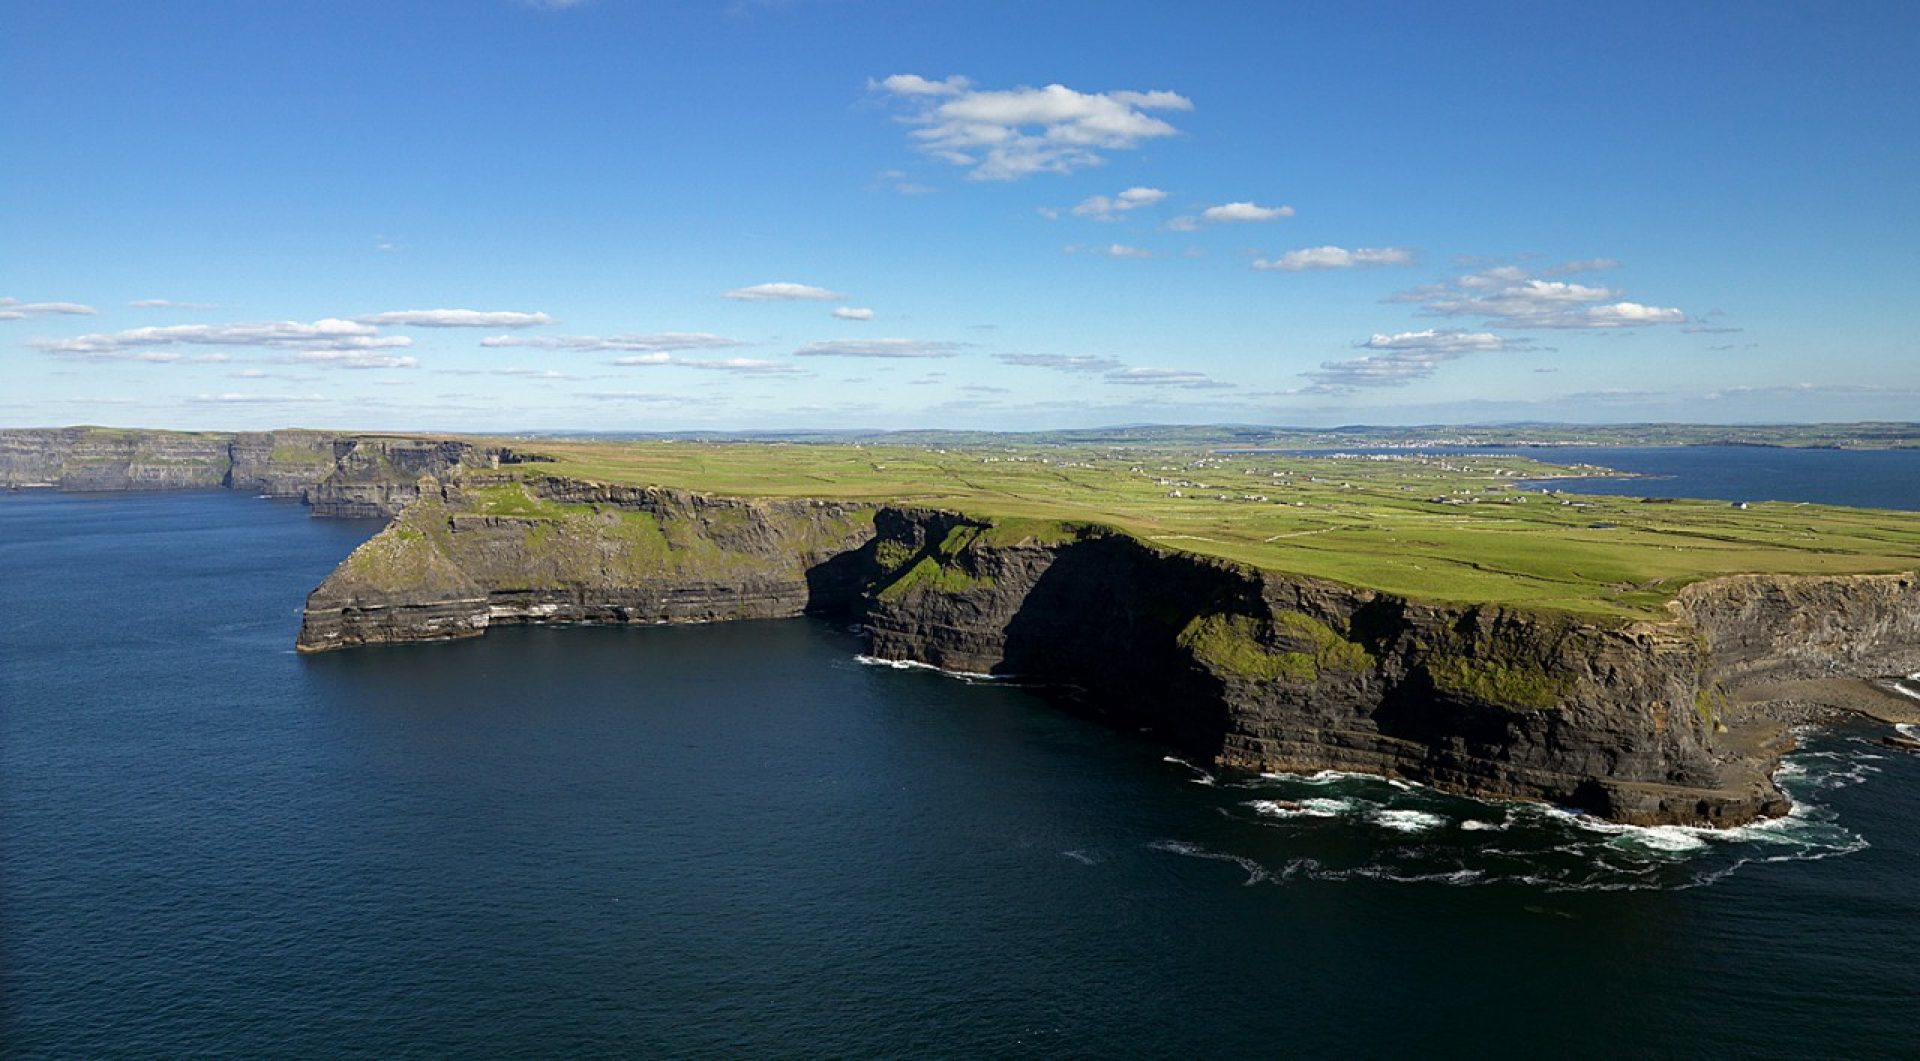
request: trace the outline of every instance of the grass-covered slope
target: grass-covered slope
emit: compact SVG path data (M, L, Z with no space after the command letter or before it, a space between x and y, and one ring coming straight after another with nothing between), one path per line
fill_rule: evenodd
M1266 570L1317 576L1418 599L1524 606L1626 618L1663 617L1676 592L1692 582L1727 574L1837 574L1901 572L1920 568L1920 519L1905 513L1769 503L1738 509L1721 502L1542 495L1516 483L1570 474L1570 470L1507 457L1306 458L1136 447L1087 449L986 447L962 449L795 444L553 441L531 447L559 459L539 472L605 482L668 486L740 497L819 497L946 508L977 517L1107 525L1163 547L1223 558Z

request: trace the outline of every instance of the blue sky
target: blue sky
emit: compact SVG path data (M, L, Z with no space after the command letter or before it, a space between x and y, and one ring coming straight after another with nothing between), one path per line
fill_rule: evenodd
M6 366L0 421L220 428L290 425L434 430L917 427L1045 428L1143 422L1408 423L1495 421L1920 419L1920 106L1920 4L949 4L798 0L126 5L0 2L0 355Z

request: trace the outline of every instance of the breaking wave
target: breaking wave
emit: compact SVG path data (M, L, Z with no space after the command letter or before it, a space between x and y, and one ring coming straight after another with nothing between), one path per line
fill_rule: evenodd
M1679 890L1712 884L1751 864L1820 860L1850 854L1870 846L1818 801L1821 793L1860 783L1881 772L1887 757L1872 752L1869 739L1822 735L1784 761L1775 778L1794 803L1789 815L1730 829L1677 826L1632 826L1545 805L1480 801L1378 776L1331 771L1308 775L1270 774L1240 781L1220 778L1172 756L1165 760L1197 775L1188 779L1209 787L1222 821L1202 838L1161 839L1150 845L1155 851L1234 864L1246 873L1245 884L1364 879L1459 886L1520 885L1555 891Z
M992 681L1003 681L1003 677L985 673L949 670L918 661L889 659L860 654L853 657L858 664L901 670L918 670L932 672L945 676L971 682Z

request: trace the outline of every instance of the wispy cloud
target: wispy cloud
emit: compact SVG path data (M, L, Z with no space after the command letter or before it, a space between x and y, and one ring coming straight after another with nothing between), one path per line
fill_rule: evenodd
M1124 190L1113 196L1095 195L1086 198L1068 210L1072 215L1104 222L1116 221L1129 212L1156 204L1166 198L1167 193L1161 189L1142 186L1135 186Z
M1197 371L1149 367L1133 367L1111 370L1101 377L1107 382L1116 384L1194 389L1228 389L1233 385L1215 380L1206 374Z
M1613 258L1598 257L1564 262L1544 270L1547 275L1568 275L1617 269L1622 264Z
M1074 373L1103 373L1122 368L1122 363L1110 357L1087 355L1072 355L1009 353L994 355L997 360L1017 366L1034 367Z
M725 358L721 359L676 359L674 363L684 367L758 375L794 374L802 371L798 366L781 361L747 358Z
M869 83L871 89L886 93L911 108L905 122L916 127L910 134L923 152L952 164L969 167L968 177L980 180L1015 180L1040 172L1066 173L1105 161L1102 152L1134 149L1145 141L1177 134L1175 126L1147 112L1190 111L1192 102L1170 91L1115 91L1086 94L1059 84L1003 90L977 90L967 78L957 76L937 81L913 74L897 74Z
M501 335L482 338L480 346L490 348L518 347L589 352L632 351L663 351L734 348L746 345L743 341L709 333L687 332L643 333L627 333L605 336L580 335L570 336L533 336Z
M822 287L790 282L770 282L734 289L723 293L724 298L742 301L842 301L846 299L846 295Z
M1332 245L1290 250L1273 259L1256 259L1252 264L1253 269L1292 271L1347 269L1372 266L1413 264L1415 254L1409 249L1396 247L1348 249Z
M1506 265L1457 276L1447 282L1423 286L1393 295L1387 301L1417 303L1422 313L1430 316L1482 318L1489 326L1522 329L1602 329L1687 322L1687 315L1678 308L1653 306L1625 300L1617 289L1573 282L1543 279L1521 267Z
M917 340L891 338L887 339L823 341L808 344L793 352L798 357L842 357L888 359L939 358L956 356L966 344L948 341Z
M936 191L933 187L913 179L911 175L905 171L896 169L887 169L876 174L874 187L887 189L901 195L914 196L930 194Z
M872 321L875 315L873 309L860 307L838 307L832 311L832 316L837 319L852 321Z
M234 392L211 394L198 394L188 399L192 403L203 404L238 405L242 404L261 405L274 405L321 402L327 400L321 395L263 395Z
M1345 394L1360 388L1396 387L1433 376L1441 364L1475 353L1512 351L1532 348L1496 333L1449 329L1428 329L1390 334L1377 333L1357 346L1371 353L1352 359L1323 362L1319 369L1303 374L1313 383L1302 391L1320 394Z
M324 368L355 369L408 369L417 367L417 361L413 356L386 354L377 351L357 350L309 350L286 359L292 363Z
M51 353L81 357L110 357L131 351L180 345L222 345L276 349L349 351L408 347L413 341L405 336L382 336L375 326L355 321L329 318L307 323L291 321L208 325L183 325L139 328L107 333L94 333L66 339L34 341L31 345Z
M10 297L0 297L0 321L26 319L59 315L94 315L99 312L93 307L75 302L40 302L26 303Z
M208 303L181 301L165 299L141 299L128 302L129 308L144 309L158 309L203 311L218 309L217 305Z
M477 327L482 328L524 328L554 323L553 318L543 312L485 311L466 309L428 309L387 311L353 318L358 322L373 325L396 325L441 328Z
M1062 248L1064 254L1080 254L1127 259L1147 259L1153 256L1151 251L1140 247L1117 243L1103 245L1089 245L1069 244Z
M622 391L585 392L577 396L592 401L616 403L649 404L679 404L699 399L690 399L684 396L644 392Z

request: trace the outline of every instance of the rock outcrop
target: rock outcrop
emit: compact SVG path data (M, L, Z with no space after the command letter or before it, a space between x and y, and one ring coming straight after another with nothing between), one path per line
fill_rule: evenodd
M810 610L846 609L860 591L858 552L874 538L872 507L808 501L740 501L662 489L604 486L559 479L514 480L471 475L458 482L417 481L417 503L354 553L310 595L297 645L303 652L375 643L476 636L492 625L535 622L650 623L793 617Z
M1724 719L1732 692L1751 679L1920 670L1920 581L1913 576L1744 577L1701 583L1679 595L1671 622L1627 622L1507 608L1430 603L1163 549L1106 527L1027 520L983 520L931 509L808 501L742 501L669 490L469 473L451 480L418 479L419 500L338 568L310 597L298 647L304 651L475 635L500 622L649 623L826 614L863 623L874 655L963 671L1022 676L1052 685L1061 701L1154 731L1164 740L1225 768L1265 771L1359 770L1406 778L1469 795L1551 801L1629 822L1733 824L1783 812L1788 804L1768 776L1785 744L1729 734Z
M317 517L391 518L417 498L420 476L443 476L456 467L486 468L541 459L461 440L340 434L301 430L223 434L75 427L69 428L0 430L0 488L53 488L68 491L111 491L227 488L265 496L303 500Z
M12 487L47 487L78 491L111 491L215 488L224 485L231 462L230 449L233 436L207 433L158 432L87 427L0 430L0 485Z

